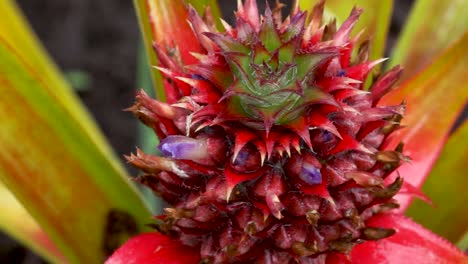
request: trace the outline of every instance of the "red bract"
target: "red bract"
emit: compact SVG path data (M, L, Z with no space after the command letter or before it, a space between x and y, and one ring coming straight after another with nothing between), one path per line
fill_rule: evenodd
M198 252L191 248L184 246L168 237L158 233L145 233L133 238L126 242L125 246L117 250L112 257L105 262L108 264L132 264L153 263L176 264L182 264L199 263L200 258Z
M365 89L366 78L382 60L368 61L368 45L351 36L351 32L363 10L355 8L339 28L332 22L321 26L324 1L319 1L309 16L296 7L289 18L282 20L280 3L260 17L255 0L246 0L244 4L239 1L235 28L225 24L226 33L218 33L208 13L203 19L190 6L187 16L200 47L190 53L197 59L194 64L186 65L185 55L157 44L155 49L160 61L159 69L166 79L165 88L169 95L167 103L154 100L142 92L137 95L137 103L129 109L162 139L159 147L164 157L151 156L140 151L126 159L145 174L137 179L160 195L171 205L157 223L157 229L166 235L143 235L127 243L109 259L108 263L148 262L181 261L181 256L174 252L186 247L190 250L183 257L191 263L286 263L403 263L410 258L417 263L455 263L467 260L465 255L447 242L396 212L398 205L394 195L407 193L401 201L405 210L410 194L420 194L418 190L447 132L437 133L436 141L424 146L414 137L428 134L426 130L417 127L404 130L400 124L405 112L402 95L408 96L409 124L418 118L427 118L417 105L429 104L424 96L411 96L406 93L421 78L427 93L430 85L444 77L434 77L435 71L448 69L445 64L435 63L429 71L404 85L402 90L392 91L402 70L398 66L370 81L369 91ZM408 169L398 169L411 159L406 154L414 154L414 166L407 177ZM443 124L445 128L452 122L460 105L450 111L450 119ZM456 49L442 55L451 58L461 50ZM409 180L404 187L401 175ZM352 55L356 45L358 55ZM420 122L424 127L431 122ZM185 54L191 50L186 45Z
M468 258L454 246L448 242L404 216L397 214L389 214L376 217L370 220L368 224L388 228L392 227L396 228L396 234L386 239L380 241L364 243L357 246L350 255L350 262L363 264L386 263L409 263L407 262L422 264L451 263L467 263Z
M373 242L367 242L356 246L351 253L347 256L340 254L331 254L325 259L321 259L321 263L334 264L344 263L375 264L375 263L384 264L416 263L421 264L468 263L467 257L455 247L445 240L441 238L404 216L396 214L389 214L375 217L369 220L369 225L374 226L392 228L396 229L396 234L388 238ZM106 264L156 263L177 264L199 264L199 253L190 248L183 246L178 242L158 233L151 234L143 234L130 240L123 246L115 252L113 256L106 261Z

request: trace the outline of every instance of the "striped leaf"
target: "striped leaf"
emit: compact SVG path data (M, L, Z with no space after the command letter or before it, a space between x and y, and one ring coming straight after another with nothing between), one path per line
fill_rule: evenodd
M449 1L431 0L419 0L415 2L403 31L393 51L389 67L399 64L403 66L405 69L402 79L407 79L428 65L449 46L466 33L468 29L466 22L468 17L468 1L464 0L453 0Z
M134 188L130 183L122 166L111 150L89 115L38 43L12 1L5 0L0 2L0 71L0 118L2 125L0 132L0 178L30 214L44 230L70 263L101 263L108 254L131 235L145 229L144 225L150 221L149 212Z

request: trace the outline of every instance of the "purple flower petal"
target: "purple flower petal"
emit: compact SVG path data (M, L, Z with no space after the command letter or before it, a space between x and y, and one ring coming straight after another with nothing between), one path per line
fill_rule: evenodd
M184 136L177 135L173 136L169 136L162 140L157 148L162 152L163 156L172 158L176 159L191 160L197 160L209 155L206 149L206 145L205 141L192 138Z
M311 185L321 184L322 182L322 176L319 168L307 163L304 163L301 171L299 175L300 178L305 182Z

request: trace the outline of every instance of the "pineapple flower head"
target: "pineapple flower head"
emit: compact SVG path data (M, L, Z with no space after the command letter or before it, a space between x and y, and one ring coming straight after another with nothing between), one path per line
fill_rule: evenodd
M156 218L155 228L168 239L177 241L184 247L195 252L202 263L321 263L350 254L354 247L394 235L396 230L389 225L380 225L382 216L399 207L394 197L403 186L402 177L389 177L403 163L410 159L402 154L403 144L394 149L386 148L387 138L398 129L404 114L405 104L379 106L379 100L392 89L403 70L398 66L379 75L371 74L384 59L369 61L369 41L358 44L358 36L349 35L363 10L356 7L338 29L335 23L321 24L325 2L320 1L310 13L295 9L290 17L282 19L280 3L260 15L255 1L247 0L237 6L235 27L223 22L225 32L217 32L209 12L202 18L189 6L189 22L201 49L192 53L191 63L185 64L177 47L155 43L154 47L160 61L158 68L164 77L167 102L156 101L143 92L138 93L135 105L129 109L146 125L152 128L161 140L159 145L160 157L138 151L127 158L130 163L145 172L136 180L149 187L169 204L164 214Z

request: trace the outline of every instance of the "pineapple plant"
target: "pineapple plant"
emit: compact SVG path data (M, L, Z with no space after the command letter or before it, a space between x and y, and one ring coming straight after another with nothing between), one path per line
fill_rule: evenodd
M259 15L256 1L239 2L234 28L223 21L225 32L217 31L208 11L202 19L193 7L189 7L189 21L202 52L192 53L195 62L185 65L177 47L155 42L154 49L161 63L157 68L163 75L167 102L156 101L142 91L138 93L135 105L128 109L146 125L152 128L160 139L160 156L146 154L139 150L126 159L145 173L136 180L149 187L170 205L153 225L158 231L178 240L184 245L199 250L201 263L308 263L313 260L323 260L336 253L349 254L355 245L385 238L395 234L395 229L366 224L368 220L399 207L394 198L404 183L401 177L388 177L404 162L410 161L402 152L404 146L400 144L394 149L387 149L386 141L393 131L398 130L405 111L405 104L379 105L380 99L393 88L403 70L399 65L377 76L370 73L385 59L369 61L369 42L357 44L358 36L351 37L350 33L363 10L355 7L344 23L337 29L335 20L322 25L324 1L320 1L309 14L296 7L290 17L283 20L279 1L273 8L267 7L263 15Z
M130 163L144 171L137 179L166 200L167 208L162 215L150 219L150 210L130 183L123 168L68 85L43 51L12 0L0 1L0 12L6 18L0 22L0 74L5 100L0 100L2 123L0 142L3 150L0 161L1 229L16 237L53 263L143 263L408 263L467 263L467 255L441 236L465 249L462 239L467 226L462 209L467 197L464 193L467 126L464 119L452 135L450 129L466 103L466 29L459 20L466 17L467 5L462 1L417 1L402 35L387 65L379 65L393 1L357 1L365 12L350 2L329 0L325 8L322 1L297 1L308 13L294 6L291 16L282 19L280 2L260 14L254 0L239 1L235 27L223 21L218 23L219 11L214 0L135 0L147 51L153 43L155 52L147 53L156 70L152 72L158 101L140 91L134 106L128 108L161 139L158 156L146 154L139 150L127 157ZM424 198L420 189L437 158L437 163L424 187L437 207L428 210L416 201L407 209L414 195ZM200 13L202 5L210 5L201 16L183 2L193 4ZM397 67L381 70L400 62L406 70ZM369 27L364 33L355 35L365 24ZM330 15L336 16L339 23L330 22ZM433 18L429 25L424 19L429 15ZM161 81L156 71L165 75Z

